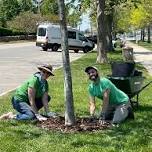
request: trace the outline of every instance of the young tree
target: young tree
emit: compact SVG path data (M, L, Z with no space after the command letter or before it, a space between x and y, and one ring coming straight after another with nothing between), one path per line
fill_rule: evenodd
M72 81L70 65L69 53L68 46L68 37L66 21L65 10L65 5L64 0L58 0L59 11L61 26L62 43L62 55L63 61L64 77L64 86L65 102L65 125L73 125L75 122L74 107L73 100L72 85Z
M97 62L100 63L106 63L108 62L107 55L106 50L107 52L107 31L105 21L105 16L104 12L105 8L105 0L97 0L97 26L98 40L97 51L98 49Z

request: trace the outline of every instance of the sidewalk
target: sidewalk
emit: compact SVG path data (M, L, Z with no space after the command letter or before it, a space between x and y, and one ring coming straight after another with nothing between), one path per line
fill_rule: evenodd
M140 46L139 46L136 44L129 42L128 43L127 41L126 46L129 46L133 48L134 55L135 61L136 62L141 63L147 70L152 77L152 51L149 50Z

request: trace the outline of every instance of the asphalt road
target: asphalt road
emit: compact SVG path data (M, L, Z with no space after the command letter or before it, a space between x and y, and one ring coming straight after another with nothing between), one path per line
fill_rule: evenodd
M48 64L48 63L52 65L54 69L58 68L62 66L62 53L61 51L55 52L50 51L44 52L46 51L39 51L42 49L38 47L36 47L34 42L30 42L28 43L24 43L4 44L0 44L0 96L1 96L17 87L31 75L35 72L37 71L37 66L43 64ZM84 55L84 53L83 52L77 53L72 52L74 51L70 51L70 61L76 60L77 59Z

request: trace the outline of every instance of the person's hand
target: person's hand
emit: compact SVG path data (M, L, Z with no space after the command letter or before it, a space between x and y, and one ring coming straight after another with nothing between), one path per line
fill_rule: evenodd
M90 115L89 120L89 122L93 122L95 120L95 116L94 115Z
M99 121L100 126L101 125L105 125L106 123L106 121L105 120L100 118Z
M41 116L43 115L37 114L35 114L36 118L40 121L46 121L47 119L48 118Z
M106 124L105 117L105 113L101 112L99 118L99 124L103 125Z

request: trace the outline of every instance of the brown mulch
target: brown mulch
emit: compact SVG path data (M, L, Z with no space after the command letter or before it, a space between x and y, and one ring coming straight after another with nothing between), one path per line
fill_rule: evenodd
M65 126L65 121L64 117L60 117L62 116L54 118L49 118L45 121L39 122L37 124L38 127L49 130L65 132L79 132L94 131L106 129L110 127L110 125L111 124L107 123L103 125L100 124L98 120L99 119L95 119L91 120L88 118L76 118L76 124L72 126Z

